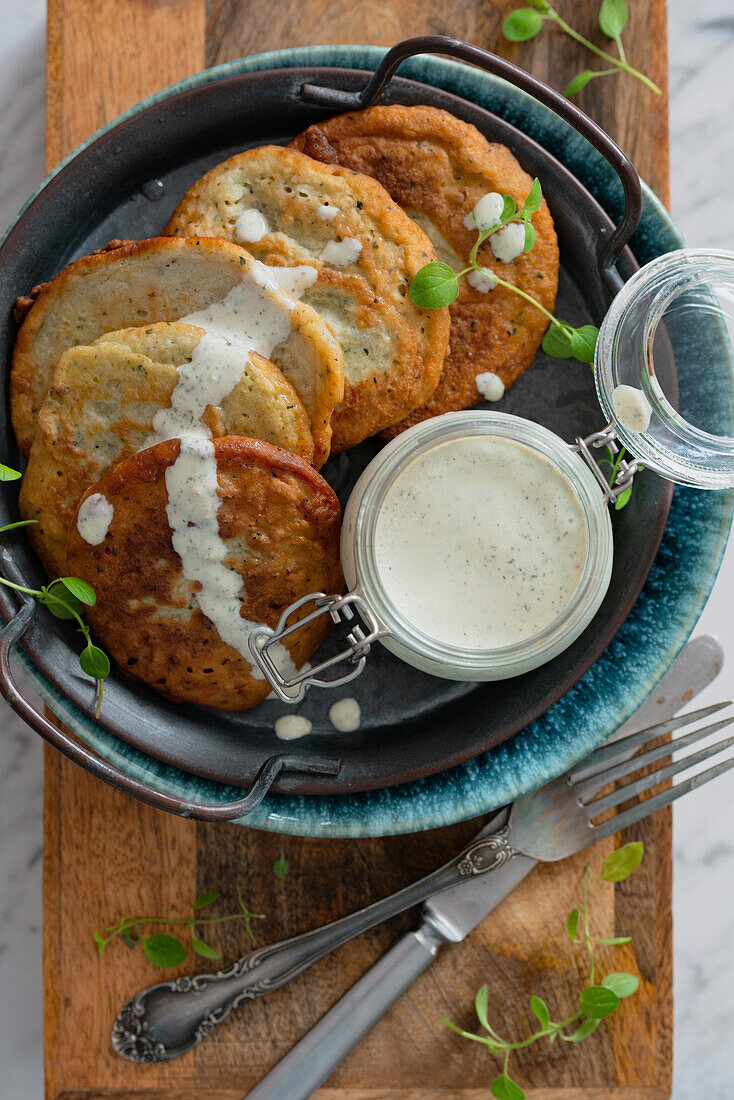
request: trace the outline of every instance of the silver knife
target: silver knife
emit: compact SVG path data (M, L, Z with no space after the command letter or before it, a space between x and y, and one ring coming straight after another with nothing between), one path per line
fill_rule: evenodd
M402 937L321 1019L247 1095L246 1100L307 1100L421 973L430 965L442 944L461 942L514 888L538 862L521 854L485 875L472 878L432 896L423 906L420 928ZM672 717L714 680L723 665L723 653L717 640L704 635L687 644L650 695L610 740L616 740ZM496 831L507 822L507 808L492 818L475 839Z

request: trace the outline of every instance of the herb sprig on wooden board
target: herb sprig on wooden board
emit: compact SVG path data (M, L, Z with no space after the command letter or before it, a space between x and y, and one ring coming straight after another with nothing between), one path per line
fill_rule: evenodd
M219 899L221 893L215 888L209 889L200 895L192 902L188 916L178 917L123 916L120 921L93 934L99 955L103 956L110 942L119 938L126 947L135 948L139 943L149 961L158 967L167 968L179 966L187 958L187 947L179 937L170 933L156 932L146 934L144 930L152 925L185 928L189 933L194 954L207 959L221 959L221 954L202 939L201 929L232 921L243 921L250 940L254 943L253 921L266 919L264 915L252 912L245 904L238 886L236 890L239 908L233 913L216 917L201 916L200 911L207 908Z
M613 883L623 881L637 869L643 859L644 847L641 842L633 842L614 851L604 861L597 876L587 867L581 880L581 908L575 908L567 915L566 930L571 942L581 946L588 955L589 969L588 983L580 992L577 1005L563 1019L554 1020L546 1003L537 995L530 998L530 1011L539 1024L526 1038L514 1042L504 1038L493 1028L488 1017L488 988L483 984L475 997L475 1012L485 1035L468 1032L442 1017L446 1025L464 1038L485 1045L490 1054L502 1059L502 1070L490 1084L492 1095L499 1100L524 1100L526 1095L522 1087L508 1073L511 1054L544 1039L553 1045L556 1041L578 1043L589 1037L603 1020L615 1012L623 999L633 994L638 989L639 977L622 971L607 974L598 981L595 948L600 946L613 947L630 943L630 936L597 937L592 934L589 901L589 887L592 879Z
M609 67L597 70L583 70L574 77L565 88L563 94L569 98L576 94L592 80L624 72L636 78L657 95L661 95L661 89L647 76L629 64L621 37L630 16L626 0L603 0L599 12L598 22L602 33L615 43L618 53L617 57L600 48L569 25L546 0L529 0L530 6L518 8L509 14L503 23L503 35L510 41L517 42L526 41L535 37L546 23L554 25L570 37L606 62Z
M80 666L83 672L96 680L99 686L98 709L101 702L104 681L110 673L110 661L105 652L91 641L89 626L82 617L85 606L94 606L97 597L92 586L78 577L60 577L37 590L23 586L0 576L0 584L35 598L60 620L75 620L86 644L79 657ZM0 481L12 481L21 478L21 472L0 463ZM22 520L0 527L0 534L36 523L36 520Z

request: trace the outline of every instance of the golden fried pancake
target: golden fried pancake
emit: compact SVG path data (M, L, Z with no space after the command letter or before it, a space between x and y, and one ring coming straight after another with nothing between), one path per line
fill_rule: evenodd
M249 621L275 627L281 612L293 601L313 591L338 592L344 586L339 561L340 508L333 490L306 462L280 449L258 441L231 437L210 442L189 440L171 440L144 451L115 466L86 493L79 512L90 497L103 496L112 510L112 519L100 543L91 546L72 524L68 548L69 568L94 586L98 599L87 615L100 641L126 674L151 686L171 700L229 710L245 710L257 704L270 693L269 683L252 675L250 664L233 645L222 641L221 630L245 649ZM181 458L184 476L192 472L186 462L212 462L211 471L219 486L213 495L216 538L225 544L218 575L205 579L205 585L184 575L184 563L173 545L167 508L175 501L180 447L192 446ZM325 616L287 638L287 647L295 666L300 667L319 645L328 629ZM206 603L224 576L234 592L230 612L216 629L200 602L215 616L220 604Z
M16 340L11 376L11 412L19 446L26 455L30 450L36 417L63 352L74 346L90 344L104 333L154 322L175 320L225 299L253 270L253 258L230 241L162 238L135 242L113 242L108 248L73 262L50 282L34 289L31 298L18 300L17 320L25 316ZM329 328L313 310L276 290L292 310L292 329L287 339L268 356L288 375L311 416L318 466L328 457L331 412L344 391L340 349Z
M377 178L401 207L427 232L440 258L455 270L464 269L477 233L465 226L464 219L486 192L510 194L521 207L532 182L506 147L489 143L477 129L446 112L427 106L408 107L396 105L374 107L328 119L295 138L292 145L315 157L342 165ZM465 408L482 400L474 379L485 371L495 373L508 388L532 362L548 324L543 314L519 296L500 287L484 294L471 286L465 278L460 281L460 295L451 307L450 347L439 384L427 402L386 434L393 435L414 423L445 412ZM545 201L533 218L537 241L530 252L504 264L496 259L488 241L481 249L478 262L537 298L547 310L553 311L558 279L558 245L550 213Z
M437 385L448 341L448 311L422 311L411 302L407 291L415 273L436 256L430 242L421 229L405 215L376 181L339 167L319 163L293 150L267 146L243 152L211 170L187 191L165 231L174 235L222 236L245 242L249 251L269 265L311 264L318 272L318 282L302 296L328 322L344 351L345 398L332 417L334 450L342 450L398 421L425 400Z
M70 349L62 357L52 385L38 415L37 428L20 494L21 517L38 521L27 529L30 540L50 576L65 575L67 533L84 490L114 465L155 441L154 418L160 410L169 409L181 368L189 363L204 334L200 327L174 322L108 334L91 346ZM243 435L278 445L310 462L314 455L308 415L295 392L278 368L252 351L249 358L243 357L241 378L218 406L207 405L201 419L213 436Z

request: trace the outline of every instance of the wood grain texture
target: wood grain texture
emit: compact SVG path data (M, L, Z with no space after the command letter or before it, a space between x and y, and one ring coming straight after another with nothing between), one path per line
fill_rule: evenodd
M108 1031L116 1011L137 989L162 977L141 955L116 944L98 961L91 932L129 912L182 913L198 891L220 885L227 908L238 884L251 907L268 915L257 927L258 943L274 942L354 909L436 867L477 830L478 821L419 836L368 841L284 840L292 873L281 883L270 870L282 847L279 837L231 826L196 825L141 807L93 781L49 750L46 755L44 890L44 937L46 1096L52 1100L238 1100L412 922L408 914L344 947L287 986L241 1010L201 1047L169 1066L136 1067L111 1054ZM589 60L583 49L548 30L532 42L511 46L498 33L511 1L460 0L437 6L422 0L316 0L272 6L248 0L99 0L49 0L48 79L48 158L50 167L101 124L154 90L212 63L279 46L334 42L385 44L419 33L449 33L497 50L559 88ZM482 980L489 984L491 1012L501 1029L519 1037L529 1025L528 998L538 992L558 1014L572 1006L583 972L583 956L564 939L565 916L573 904L586 858L597 866L611 842L586 856L536 870L463 945L446 951L359 1046L318 1094L319 1100L489 1100L494 1061L444 1028L441 1015L473 1028L472 998ZM670 814L663 812L634 832L646 843L647 858L640 872L616 889L600 884L594 897L595 930L601 935L632 934L635 948L601 956L602 969L632 968L642 976L641 992L587 1042L576 1047L531 1049L516 1058L515 1071L533 1100L663 1100L670 1091L671 1043ZM642 176L668 198L667 104L624 75L588 86L579 102L632 154ZM631 60L663 85L667 80L665 0L634 0L629 36ZM207 936L228 960L249 950L242 926L230 923ZM558 10L597 41L596 4L563 0Z

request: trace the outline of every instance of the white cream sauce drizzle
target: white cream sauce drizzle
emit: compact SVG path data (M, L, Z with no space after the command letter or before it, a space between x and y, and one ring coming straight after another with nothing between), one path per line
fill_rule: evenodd
M114 515L114 507L105 496L99 493L94 493L85 499L79 509L77 517L77 530L84 541L91 545L100 545L106 536Z
M362 243L356 238L345 237L340 241L329 241L320 253L319 258L326 263L336 267L346 267L356 262L362 250Z
M524 224L515 222L508 224L490 236L489 241L495 257L502 262L510 262L523 254L525 245L525 229Z
M237 242L242 244L258 242L272 230L266 218L257 210L251 209L245 211L237 218L234 228L234 235Z
M167 514L174 548L180 558L185 579L202 585L196 597L201 610L214 624L221 638L250 663L248 639L256 624L242 617L243 584L239 573L225 564L229 550L219 535L217 463L210 431L201 419L208 405L219 405L239 381L251 349L269 358L274 348L290 334L293 301L281 292L284 283L291 292L301 292L317 278L314 268L269 268L256 261L224 299L181 319L206 330L193 352L190 362L179 367L179 381L172 395L171 408L158 410L153 421L154 432L146 447L170 438L181 438L180 454L165 475L168 494ZM281 671L288 676L295 675L295 667L285 647L279 645L270 649ZM251 663L252 675L260 680L263 674Z
M587 529L580 503L568 481L548 460L523 444L497 436L471 436L439 444L412 460L394 479L380 507L375 528L375 565L388 597L409 623L434 639L463 649L491 650L525 640L550 625L568 603L580 580L587 553Z
M493 402L499 401L504 396L505 390L505 386L501 379L496 373L487 371L476 375L475 382L478 390L486 400Z
M504 206L504 200L501 194L491 191L480 198L470 213L464 217L463 221L466 228L483 230L491 228L499 222Z
M318 218L322 221L326 223L333 221L340 211L338 207L327 204L322 204L317 209L316 213Z
M274 726L276 735L279 739L286 740L296 739L304 736L311 732L312 728L312 722L303 716L288 714L280 717L275 721Z
M616 386L612 394L612 402L617 419L622 426L633 432L641 432L646 430L649 426L652 413L652 408L646 396L641 389L624 384Z
M487 293L492 290L498 285L491 270L487 268L481 268L477 270L474 269L469 272L466 277L469 284L475 289L482 293Z
M354 732L359 728L361 721L361 709L357 700L351 697L341 699L334 703L329 710L329 719L332 725L340 732Z

